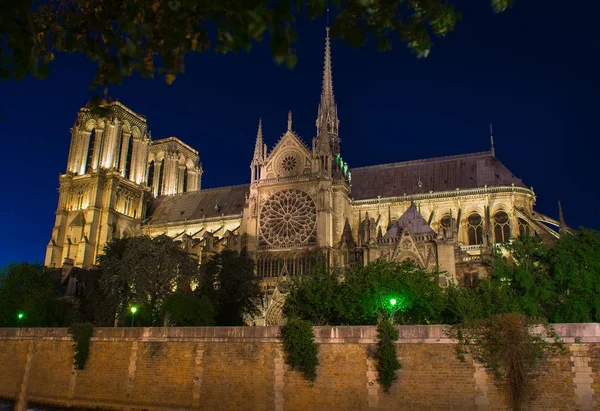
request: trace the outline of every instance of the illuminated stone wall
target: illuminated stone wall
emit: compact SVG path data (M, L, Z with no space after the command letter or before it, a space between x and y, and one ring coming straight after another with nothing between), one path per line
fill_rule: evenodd
M285 365L276 327L140 328L101 328L95 330L85 370L75 371L72 366L72 343L65 329L0 329L0 397L12 399L22 410L26 402L100 408L181 410L186 409L223 410L362 410L366 409L395 410L478 410L507 409L506 395L481 368L468 359L464 364L456 360L453 343L444 337L441 326L408 326L400 328L401 337L397 345L398 357L403 366L389 394L383 393L376 380L377 374L369 354L376 342L375 327L315 327L320 363L316 382L312 385ZM548 359L542 366L540 375L535 382L535 391L525 408L542 410L559 409L600 410L600 324L556 325L557 332L568 342L569 353Z

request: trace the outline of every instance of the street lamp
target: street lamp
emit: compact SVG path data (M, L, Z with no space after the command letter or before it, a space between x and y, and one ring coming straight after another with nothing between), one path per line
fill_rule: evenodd
M18 312L17 315L18 325L20 328L21 321L25 316L26 315L22 312Z
M135 326L134 325L134 318L135 314L137 311L137 307L133 306L130 309L130 310L132 314L132 320L131 327Z
M396 299L390 299L390 303L392 306L393 307L395 306L397 302Z

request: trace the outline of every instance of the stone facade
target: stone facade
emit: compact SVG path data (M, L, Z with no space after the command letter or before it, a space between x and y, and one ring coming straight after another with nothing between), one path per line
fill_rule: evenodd
M402 368L388 395L381 389L370 353L377 341L376 327L315 327L314 332L319 348L319 364L314 385L285 365L277 327L121 328L95 328L85 369L79 371L73 368L73 343L66 329L0 329L0 398L15 400L18 410L25 410L28 402L70 407L134 410L304 410L449 410L509 410L506 388L469 359L465 363L457 360L453 342L443 335L443 326L401 326L396 348ZM600 324L557 324L555 329L565 342L569 352L545 359L524 409L600 411Z
M316 134L309 146L294 131L291 111L288 116L287 128L271 151L263 141L263 124L259 121L254 152L250 161L250 184L201 190L202 169L198 152L175 137L158 140L151 139L145 118L117 102L104 102L102 111L82 108L74 125L66 173L60 176L60 192L55 225L47 249L45 265L58 268L65 263L85 268L94 265L106 242L115 237L165 234L175 239L201 262L227 247L249 253L257 263L256 274L262 280L266 293L264 310L258 324L276 324L281 315L282 294L277 286L283 278L308 272L318 258L324 257L328 264L343 267L366 264L380 258L398 261L409 259L422 267L447 272L439 278L442 284L452 282L470 285L487 273L486 257L494 246L520 235L535 235L552 244L567 227L564 223L535 212L535 193L516 177L496 158L493 145L490 151L350 169L341 156L338 113L333 92L331 49L327 30L322 90L316 121Z

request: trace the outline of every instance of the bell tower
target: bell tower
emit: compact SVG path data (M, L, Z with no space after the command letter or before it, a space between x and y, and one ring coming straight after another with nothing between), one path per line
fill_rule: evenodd
M45 265L49 267L60 267L65 261L84 268L94 265L106 242L113 238L139 234L146 203L151 193L147 185L147 161L150 142L145 117L134 112L119 102L105 102L93 110L87 106L81 109L71 130L71 144L65 173L59 176L59 196L54 227L46 250Z

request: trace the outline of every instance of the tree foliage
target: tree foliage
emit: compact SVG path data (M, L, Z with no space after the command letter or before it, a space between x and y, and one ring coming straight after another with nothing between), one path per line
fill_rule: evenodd
M103 293L113 304L113 312L120 323L126 319L128 307L135 305L140 307L139 318L149 325L158 325L162 324L161 307L166 297L176 290L186 291L190 289L190 284L198 278L198 272L197 265L189 254L184 251L177 243L165 235L152 238L144 236L130 238L116 239L106 244L105 252L100 258L100 266L102 273L100 280L100 287Z
M261 293L257 278L254 274L254 263L252 259L235 251L225 250L220 253L214 255L209 261L202 265L199 293L207 296L215 308L216 314L216 324L223 326L231 326L244 325L246 317L258 314L258 305Z
M512 313L492 316L484 319L470 320L455 326L446 333L451 337L458 340L457 355L461 361L465 361L465 355L468 354L494 376L498 385L506 384L508 388L509 401L513 410L521 410L534 378L538 374L540 362L550 353L565 352L564 345L552 328L547 325L540 326L540 321L521 314Z
M59 294L56 289L53 277L39 264L32 264L24 262L17 264L11 264L0 269L0 327L26 326L31 327L56 326L65 326L70 324L76 315L76 311L70 302L59 300ZM22 319L18 318L18 313L22 313Z
M189 292L177 292L166 297L161 308L166 325L179 326L210 326L215 324L215 310L207 296L199 295Z
M364 267L355 267L344 272L343 276L338 271L321 268L302 278L293 278L290 284L290 291L284 306L284 312L288 316L298 316L318 324L341 325L376 325L381 317L403 324L425 324L439 322L444 308L444 297L443 290L438 284L438 273L420 269L408 262L398 263L379 260ZM396 306L392 307L390 303L392 299L396 301Z
M544 318L551 322L600 322L600 232L586 229L582 229L574 236L567 234L563 235L552 248L548 249L539 239L531 237L516 239L506 247L510 257L504 258L498 256L492 276L492 281L507 284L506 288L518 301L522 312L530 316Z
M361 46L370 38L382 50L390 49L397 38L405 43L420 56L427 56L432 46L432 38L444 36L453 30L460 16L451 3L440 0L407 1L403 0L313 0L309 1L291 0L272 1L262 0L237 1L233 0L50 0L42 3L31 0L13 0L0 3L0 77L21 79L29 73L41 79L48 74L50 64L59 54L79 52L98 65L93 86L122 82L123 78L136 72L147 78L161 73L169 85L184 68L184 58L188 53L212 50L220 53L248 51L256 44L268 38L276 62L294 66L297 59L294 47L297 38L295 28L296 18L322 16L327 7L336 7L331 32L355 46ZM510 5L511 0L489 0L495 12L503 11Z

